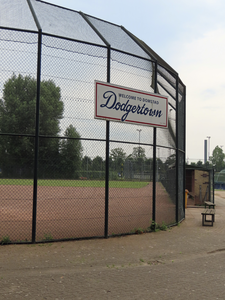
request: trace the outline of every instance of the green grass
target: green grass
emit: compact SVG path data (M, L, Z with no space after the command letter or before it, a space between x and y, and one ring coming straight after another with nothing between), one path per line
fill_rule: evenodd
M38 186L55 186L74 187L105 187L105 181L89 180L38 180ZM109 187L112 188L140 188L145 186L149 183L147 182L143 182L123 181L110 181L109 183ZM0 179L0 185L17 185L32 186L33 184L33 180L31 179Z
M6 236L2 237L1 243L2 245L7 244L9 244L11 242L9 236Z

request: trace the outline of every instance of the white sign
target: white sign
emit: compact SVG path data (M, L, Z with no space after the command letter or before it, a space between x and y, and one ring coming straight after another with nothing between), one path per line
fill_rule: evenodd
M107 120L112 121L117 121L125 123L129 123L164 128L168 128L168 97L160 95L133 89L99 81L95 81L95 107L94 118Z

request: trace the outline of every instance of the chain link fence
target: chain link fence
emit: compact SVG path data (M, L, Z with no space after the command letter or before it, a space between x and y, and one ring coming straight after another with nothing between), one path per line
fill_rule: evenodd
M101 237L151 230L153 224L173 225L181 221L185 216L184 202L185 162L185 87L175 71L160 58L154 51L124 28L87 15L55 6L44 2L32 0L23 1L13 0L12 10L1 0L3 9L0 13L0 181L0 240L14 243ZM169 96L168 120L170 125L165 129L125 124L94 119L94 80L102 81ZM22 23L15 6L19 6L24 15Z

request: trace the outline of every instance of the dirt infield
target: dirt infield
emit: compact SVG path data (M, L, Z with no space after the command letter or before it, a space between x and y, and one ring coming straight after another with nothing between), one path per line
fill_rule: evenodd
M59 187L39 186L37 196L37 223L36 240L40 241L44 239L61 239L100 236L104 236L105 212L105 188L90 187ZM137 228L146 228L150 225L150 221L152 217L152 184L146 186L138 189L122 188L109 188L109 235L116 234L128 233ZM32 220L33 190L33 186L21 186L1 185L0 190L0 238L7 235L11 241L30 241L32 233ZM175 206L167 193L161 184L157 184L157 193L156 210L157 221L160 225L163 221L167 224L175 223Z

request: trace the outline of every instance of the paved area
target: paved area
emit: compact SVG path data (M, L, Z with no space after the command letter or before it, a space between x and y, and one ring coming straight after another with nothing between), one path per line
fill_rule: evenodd
M112 238L107 240L103 239L30 245L12 245L0 247L0 299L30 299L34 300L49 299L59 300L66 299L149 299L153 300L176 299L225 299L225 192L216 192L216 215L214 227L203 227L201 223L201 208L187 208L186 213L186 219L180 225L169 230L146 234Z

